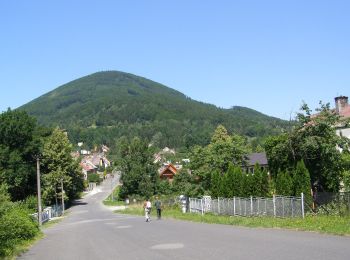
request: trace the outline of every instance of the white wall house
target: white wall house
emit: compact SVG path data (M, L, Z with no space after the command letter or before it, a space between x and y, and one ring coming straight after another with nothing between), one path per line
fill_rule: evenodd
M340 96L335 98L335 106L336 104L335 112L343 118L346 119L350 118L350 106L348 102L348 97L344 96ZM348 138L350 139L350 127L340 126L339 126L336 131L337 134Z

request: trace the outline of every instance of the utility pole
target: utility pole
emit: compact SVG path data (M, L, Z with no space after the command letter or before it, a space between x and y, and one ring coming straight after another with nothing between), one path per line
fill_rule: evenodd
M111 174L111 200L114 201L113 188L113 180L114 176L115 175Z
M63 179L61 179L61 193L62 207L62 213L63 215L65 210L64 201L64 194L63 183Z
M36 157L37 161L37 190L38 208L38 223L40 227L42 224L42 213L41 196L41 190L40 173L40 166L39 155Z

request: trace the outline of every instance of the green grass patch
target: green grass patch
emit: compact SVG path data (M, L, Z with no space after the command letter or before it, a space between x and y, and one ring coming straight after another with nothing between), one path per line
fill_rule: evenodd
M240 226L255 228L277 228L316 232L339 235L350 235L350 217L328 216L314 216L310 215L305 217L305 219L299 218L286 218L260 217L219 216L212 214L206 214L202 216L201 214L187 213L185 214L181 213L180 209L166 209L162 211L162 217L181 220L214 224L220 224ZM132 205L127 208L128 209L115 211L115 212L120 213L134 215L144 215L144 211L141 205ZM151 215L155 216L155 212L153 209Z
M115 201L108 200L104 200L103 203L104 205L109 206L125 206L125 202L124 201L120 201L114 200Z
M111 193L103 202L104 205L109 206L124 206L125 204L125 202L120 200L120 195L119 197L120 190L120 186L116 186L114 190L113 191L113 197Z

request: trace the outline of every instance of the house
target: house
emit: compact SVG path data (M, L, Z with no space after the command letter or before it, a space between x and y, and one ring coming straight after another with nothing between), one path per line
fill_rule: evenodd
M157 163L165 162L166 161L166 157L168 156L172 156L176 154L176 153L174 149L171 149L167 147L166 147L159 152L155 154L154 155L154 161L155 165Z
M105 154L99 153L93 153L92 155L86 156L85 155L84 160L89 161L97 168L102 167L106 168L107 167L111 165L110 161L103 155Z
M254 168L256 164L259 164L262 170L268 170L268 162L267 158L266 153L254 153L247 155L246 158L244 165L242 166L242 170L248 173L254 173Z
M343 119L350 119L350 106L348 102L348 97L346 96L339 96L335 98L335 104L336 106L334 112L335 110L335 113L342 117L340 118ZM336 132L338 135L346 137L350 139L350 127L345 124L342 124L338 126L337 125Z
M178 170L176 168L173 164L170 163L164 167L160 169L160 177L163 181L164 180L172 181L174 177L177 173Z
M97 168L91 161L87 160L82 160L80 164L84 178L84 180L87 180L87 175L90 173L95 173L97 172Z

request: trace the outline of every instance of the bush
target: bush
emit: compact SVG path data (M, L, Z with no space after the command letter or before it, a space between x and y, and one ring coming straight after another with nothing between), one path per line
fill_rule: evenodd
M318 209L317 214L321 215L338 216L345 216L349 214L349 209L347 204L343 202L330 202L330 203L323 205L321 205Z
M2 184L0 187L0 257L7 256L12 254L15 247L25 241L33 238L40 232L37 224L34 219L30 215L30 210L27 208L30 208L33 202L34 198L28 198L25 202L19 203L14 203L9 200L9 196L6 187Z
M39 233L39 229L37 224L34 219L30 216L30 212L20 205L12 204L0 217L0 256L4 256L12 254L13 250L17 244L33 238Z
M22 203L22 205L26 208L32 213L33 213L37 212L38 206L37 201L37 197L35 196L28 196Z
M89 173L87 176L88 183L89 182L91 182L99 184L101 183L101 179L99 175L94 173L89 174L91 173Z

